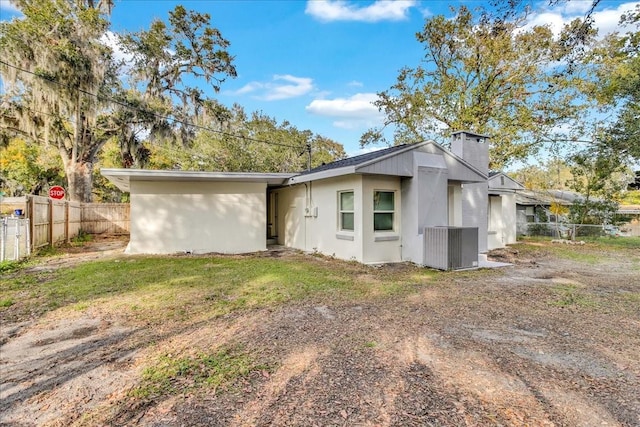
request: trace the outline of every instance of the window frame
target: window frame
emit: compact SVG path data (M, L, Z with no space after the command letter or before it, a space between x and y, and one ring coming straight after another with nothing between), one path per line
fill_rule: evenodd
M373 203L372 208L373 218L373 229L374 233L387 233L396 231L396 190L373 190ZM380 209L376 210L376 193L391 193L392 196L393 208L392 210L384 210ZM376 214L391 214L391 229L376 229L376 219L375 221Z
M355 194L354 190L339 190L338 193L338 230L342 232L355 232ZM352 195L353 205L351 210L343 209L342 202L342 195L350 193ZM344 214L351 214L352 218L352 228L344 228L344 224L343 217Z

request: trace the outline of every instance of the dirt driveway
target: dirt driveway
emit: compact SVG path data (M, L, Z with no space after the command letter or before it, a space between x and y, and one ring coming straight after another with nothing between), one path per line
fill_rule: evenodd
M492 254L497 260L514 262L513 266L492 271L444 273L436 283L418 287L408 295L369 301L311 301L234 313L201 323L169 322L152 328L112 311L97 309L57 312L3 324L0 336L0 424L14 426L50 425L243 426L640 426L640 249L609 253L592 244L571 249L590 260L559 258L548 243L526 249L511 249ZM191 349L203 349L234 341L262 359L272 368L258 369L227 390L205 388L160 399L133 399L130 392L138 382L143 368L160 351L169 356ZM36 268L63 268L76 262L120 254L121 246L114 244L95 251L83 251ZM411 269L416 267L401 265L384 268Z

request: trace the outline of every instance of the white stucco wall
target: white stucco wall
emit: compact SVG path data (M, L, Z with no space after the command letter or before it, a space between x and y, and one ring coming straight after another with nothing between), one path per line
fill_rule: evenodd
M478 227L478 252L483 253L487 251L488 229L488 186L486 181L481 183L465 183L462 187L462 225L466 227Z
M516 194L506 194L501 196L502 202L503 240L504 244L513 244L517 242L517 221L516 198Z
M400 178L395 176L365 175L354 174L345 176L314 181L306 184L300 184L276 190L278 194L279 244L307 251L315 251L344 260L354 260L365 263L397 262L401 260L401 197ZM374 232L373 219L373 195L376 190L394 192L394 230L386 232ZM340 191L354 191L354 231L339 230L339 195Z
M423 231L425 227L438 226L446 226L449 222L449 208L459 206L456 202L449 204L448 197L449 174L443 159L417 154L414 158L414 174L413 178L402 179L402 260L422 264L424 260L424 238ZM462 217L461 213L454 213L453 217Z
M341 259L364 262L362 247L362 235L363 231L362 216L362 175L348 175L340 177L319 180L304 184L299 184L277 190L278 195L279 221L278 226L279 230L278 243L290 247L306 251L315 251ZM339 191L354 191L354 231L342 231L338 229L338 195Z
M139 181L132 181L130 185L131 193L131 225L130 242L126 253L164 254L189 251L195 253L219 252L224 253L242 253L266 250L266 183Z
M516 243L517 239L516 225L517 214L516 207L515 194L502 194L489 197L489 222L487 246L489 250L504 247L509 244Z
M446 225L461 227L462 225L462 188L460 183L458 182L449 181L448 186L448 224Z
M402 260L402 217L401 209L402 203L401 184L400 177L377 175L363 175L362 180L362 209L363 263L379 263L398 262ZM374 231L374 191L394 191L394 222L392 231Z
M488 235L487 244L488 250L504 247L504 233L503 210L502 197L498 196L490 196L488 200L489 204L488 209L489 222L488 220Z

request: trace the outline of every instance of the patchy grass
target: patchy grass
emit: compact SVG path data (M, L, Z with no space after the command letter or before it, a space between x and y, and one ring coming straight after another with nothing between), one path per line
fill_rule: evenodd
M181 394L188 391L200 388L206 388L216 391L227 388L239 379L246 377L252 372L268 370L266 366L255 363L250 355L237 348L223 348L214 353L207 354L201 353L196 355L179 357L169 354L160 355L157 361L143 371L141 382L130 394L135 398L152 399L164 396Z
M598 304L588 296L584 294L574 285L559 285L552 288L553 292L556 294L557 298L550 302L550 305L561 307L568 307L572 306L585 307L594 307Z
M587 264L594 265L599 264L603 258L603 252L611 253L636 254L635 249L640 249L640 238L634 237L599 237L587 239L578 239L586 243L583 245L579 245L552 243L552 238L542 237L520 237L518 249L522 254L527 254L533 256L538 256L544 253L560 258Z
M640 205L640 190L632 190L625 192L625 193L623 197L619 202L624 205Z
M19 301L23 312L42 312L63 307L80 310L96 305L116 309L142 319L160 321L165 318L184 319L199 315L207 317L220 315L236 310L263 307L306 298L338 299L347 298L372 298L408 292L414 287L431 281L439 272L409 266L369 267L359 264L340 261L318 259L295 254L286 257L276 258L264 256L134 257L88 262L67 269L37 274L18 274L14 277L0 280L0 297Z
M58 256L62 254L63 254L63 250L59 247L55 246L44 246L35 250L34 255L37 257L49 257Z
M11 298L3 298L5 299L0 299L0 308L4 308L9 307L15 304L14 300Z
M77 235L71 239L71 243L70 241L71 246L81 246L88 242L94 241L93 240L94 236L81 229L80 229Z
M6 260L0 262L0 273L5 274L18 270L24 265L24 261Z
M520 245L511 255L524 261L508 269L443 272L402 264L374 267L291 251L243 256L148 256L84 261L74 266L63 258L16 269L0 278L0 321L33 319L47 310L60 309L36 325L35 332L54 324L67 328L58 341L65 349L71 338L89 328L73 321L103 319L93 339L81 342L79 350L40 358L35 383L45 381L38 393L49 408L76 405L82 410L80 425L136 425L150 408L148 425L184 405L218 405L211 413L247 418L247 413L269 424L273 401L284 408L308 404L327 411L323 398L335 395L379 395L380 378L396 378L401 389L407 378L419 378L425 389L408 388L395 402L424 402L424 396L435 395L431 373L405 369L405 359L435 346L449 368L433 374L436 381L459 377L466 381L485 380L496 372L493 390L511 375L511 368L535 364L522 362L522 353L542 362L574 363L563 355L609 347L618 364L633 368L637 339L633 328L640 296L637 281L627 278L627 266L640 261L640 252L621 247L608 252L598 242L582 246L553 245L542 239ZM478 365L474 356L467 364L459 354L473 354L493 360L505 359L506 372L488 371L480 377L469 376ZM574 387L577 366L568 366L567 382L550 383L564 377L555 366L552 373L535 384L551 384L558 389ZM70 355L90 368L94 362L109 372L97 385L94 371L79 372L60 358ZM60 379L72 375L77 385L70 390L51 393L54 384L48 371L60 365ZM451 402L468 395L475 399L478 391L474 388L443 396ZM327 414L315 424L327 425L351 416ZM561 259L577 259L584 263L601 256L605 261L595 268ZM424 410L422 406L398 406L400 425L403 412ZM465 407L483 417L496 407ZM322 306L336 313L337 319L319 317ZM537 367L526 374L533 378L548 370ZM541 255L541 267L528 260L533 253ZM589 379L591 365L578 373ZM106 392L94 399L93 386ZM624 399L625 388L610 400ZM75 392L84 386L92 395ZM613 268L624 270L624 274L610 274ZM203 410L202 423L211 415ZM13 365L22 370L19 357ZM510 424L496 417L494 423ZM603 389L614 390L608 381ZM229 390L229 396L214 396ZM519 355L513 348L526 349ZM307 398L318 394L319 401Z
M640 249L640 237L606 237L588 238L582 239L586 242L597 244L603 247L610 249L615 249L619 248L628 249Z
M640 237L630 237L608 236L602 237L581 237L576 239L576 241L583 241L591 245L597 245L600 247L607 249L625 248L634 249L640 249ZM526 243L534 245L551 245L552 238L540 236L519 236L518 241L522 243ZM568 248L579 248L579 245L567 245ZM557 244L557 246L562 246L562 244Z
M592 265L598 264L601 261L602 257L597 254L586 251L576 246L570 245L555 245L550 247L550 251L556 256L561 258Z

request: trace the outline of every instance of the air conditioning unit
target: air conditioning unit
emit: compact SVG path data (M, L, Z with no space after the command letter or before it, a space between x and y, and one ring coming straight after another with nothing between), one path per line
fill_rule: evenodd
M423 235L424 241L424 245L423 256L424 260L423 265L429 267L444 270L456 270L460 269L473 268L478 266L478 227L462 227L444 226L442 227L425 227Z

